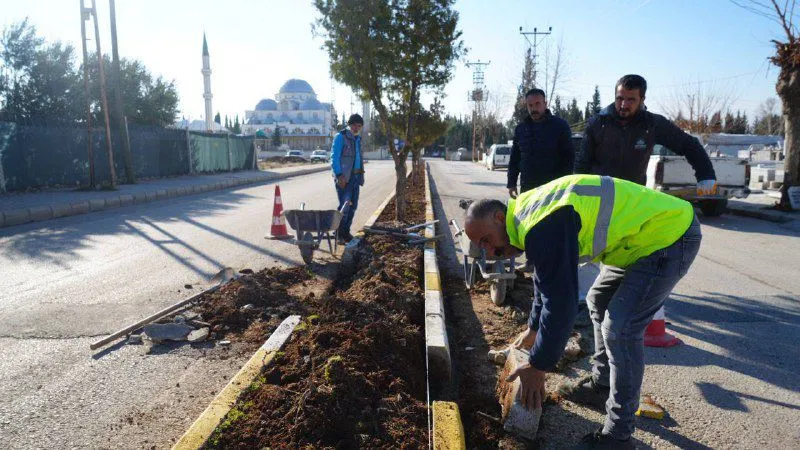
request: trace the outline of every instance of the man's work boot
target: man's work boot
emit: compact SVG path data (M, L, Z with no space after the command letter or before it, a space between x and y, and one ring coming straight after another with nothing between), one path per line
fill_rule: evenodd
M574 403L590 407L604 412L606 403L609 397L610 391L609 387L602 386L596 383L592 377L588 376L579 380L574 383L565 383L560 386L558 390L561 397Z
M616 450L632 450L636 448L635 444L631 438L624 440L618 440L609 435L602 434L602 430L598 430L583 437L580 443L572 449L579 450L601 449Z

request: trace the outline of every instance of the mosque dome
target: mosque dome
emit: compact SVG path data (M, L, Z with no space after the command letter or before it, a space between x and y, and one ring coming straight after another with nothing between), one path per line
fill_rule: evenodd
M255 108L256 111L273 111L277 110L277 104L275 100L269 99L263 99L259 101Z
M313 89L308 82L298 79L290 79L284 83L284 84L280 89L279 93L306 93L315 94Z

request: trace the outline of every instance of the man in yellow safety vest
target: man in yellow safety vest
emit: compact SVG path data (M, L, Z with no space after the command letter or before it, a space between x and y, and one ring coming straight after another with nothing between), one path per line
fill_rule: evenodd
M542 303L534 305L520 346L529 350L530 360L511 375L509 381L520 377L522 403L529 408L540 407L544 394L545 371L557 363L573 328L578 305L578 284L577 269L579 262L601 262L624 270L624 275L616 286L592 286L605 294L593 296L594 302L589 307L595 331L595 353L592 378L574 390L576 401L592 405L604 405L607 416L603 429L584 437L583 448L634 448L631 438L644 370L643 335L648 324L679 280L686 274L699 249L701 238L700 227L690 203L625 180L595 175L570 175L555 180L525 193L505 204L500 201L485 199L474 202L467 211L465 230L468 237L490 255L509 256L525 252L527 262L535 268L535 281L542 296Z

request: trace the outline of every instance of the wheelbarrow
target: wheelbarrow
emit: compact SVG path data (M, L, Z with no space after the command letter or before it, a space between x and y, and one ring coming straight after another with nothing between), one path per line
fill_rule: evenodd
M285 210L283 214L290 227L296 231L296 243L299 248L303 261L307 264L312 264L314 251L320 247L323 238L327 240L329 251L333 254L339 248L335 238L331 244L332 237L330 233L338 228L345 210L349 207L349 203L345 203L341 210L305 210L305 203L301 203L301 209Z
M515 265L515 258L487 258L486 252L470 240L463 229L458 224L454 218L450 223L456 230L454 237L459 239L463 260L465 282L467 289L471 289L476 280L476 274L480 271L481 275L490 282L490 296L493 303L499 306L505 303L506 292L512 289L516 275L514 271Z

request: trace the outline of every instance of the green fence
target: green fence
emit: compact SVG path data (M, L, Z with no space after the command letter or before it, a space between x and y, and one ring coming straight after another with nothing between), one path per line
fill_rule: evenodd
M0 122L0 192L20 191L49 186L85 186L89 184L88 135L86 129L73 127L26 125ZM132 161L137 178L151 178L201 173L241 170L251 170L255 168L253 138L190 132L183 130L130 125L129 132ZM105 132L101 129L95 129L91 137L96 183L99 185L110 181L110 174ZM115 171L119 182L124 181L124 162L121 137L112 132Z

